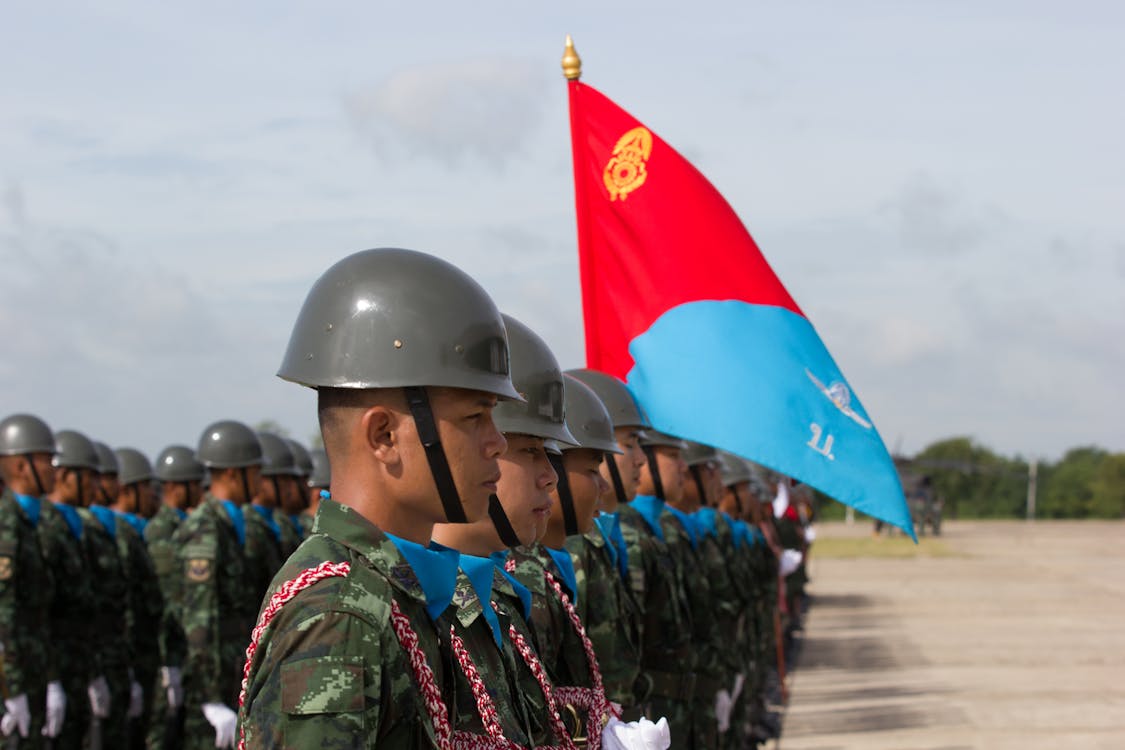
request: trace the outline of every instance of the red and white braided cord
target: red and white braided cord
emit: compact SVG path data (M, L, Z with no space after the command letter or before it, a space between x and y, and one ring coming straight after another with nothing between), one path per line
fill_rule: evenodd
M297 577L284 583L271 597L267 605L260 614L258 622L252 632L250 643L245 651L246 658L238 703L240 711L245 702L252 662L262 636L284 604L294 598L298 593L327 578L336 577L346 577L350 571L350 564L346 562L335 563L325 562L316 567L304 570ZM241 722L239 729L239 739L238 750L245 750L245 722Z
M452 750L452 733L448 712L425 654L419 646L419 639L412 627L409 620L402 612L397 602L391 599L391 621L396 637L408 656L415 679L421 690L423 701L432 723L439 748L443 750Z
M553 732L563 747L569 750L575 748L558 710L552 687L541 662L534 650L514 625L509 625L509 636L512 642L537 681L544 696Z

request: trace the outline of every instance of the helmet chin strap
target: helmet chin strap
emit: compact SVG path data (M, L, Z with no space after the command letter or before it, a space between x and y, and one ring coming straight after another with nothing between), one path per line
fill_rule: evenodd
M643 448L648 464L649 473L652 479L654 490L656 497L663 501L665 500L665 496L664 489L656 457L655 447L650 445L645 445Z
M689 469L697 489L699 497L700 507L708 507L706 492L705 494L701 473L698 465L691 465Z
M547 456L558 477L556 488L560 501L566 537L573 536L579 534L574 502L562 455L548 453Z
M429 399L425 388L420 386L409 386L404 388L408 405L415 421L419 437L424 447L428 463L442 504L446 519L450 523L468 523L461 500L455 485L448 462L441 443ZM492 504L490 500L490 515L492 512Z
M244 504L250 504L252 501L252 497L249 486L247 471L246 467L240 467L239 470L241 482L244 494L243 500Z
M498 497L494 494L489 497L488 513L501 541L510 548L521 546L522 542L516 533Z
M619 503L626 503L630 500L626 496L624 485L617 463L615 456L607 454L605 458L612 483Z
M36 486L36 497L42 497L45 493L45 489L38 471L36 467L32 456L28 455L26 458Z

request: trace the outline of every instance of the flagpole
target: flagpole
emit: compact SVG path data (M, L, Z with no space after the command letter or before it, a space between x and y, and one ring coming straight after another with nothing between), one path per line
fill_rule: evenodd
M582 62L577 53L571 36L567 34L565 40L565 48L561 63L564 76L568 81L576 81L580 79Z

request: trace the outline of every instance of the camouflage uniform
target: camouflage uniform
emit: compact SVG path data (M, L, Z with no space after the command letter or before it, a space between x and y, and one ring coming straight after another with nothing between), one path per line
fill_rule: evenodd
M13 492L6 488L0 496L0 642L3 646L3 683L8 697L26 694L31 715L29 737L20 740L18 748L42 748L41 730L43 726L47 683L56 677L52 654L49 650L49 609L53 595L53 580L40 551L36 525L19 504Z
M175 534L178 545L178 569L181 581L179 617L187 644L183 674L185 729L185 747L189 750L214 748L216 734L202 713L202 705L220 702L233 710L237 707L244 657L258 602L246 579L242 545L236 525L223 502L208 493Z
M619 513L629 553L630 575L635 594L643 605L641 637L641 677L638 683L638 700L646 716L668 718L674 748L690 747L692 698L695 683L692 641L692 611L677 571L676 561L663 537L663 530L658 521L654 527L637 508L638 500L645 502L653 499L642 496L629 504L619 506Z
M179 546L176 533L188 515L162 503L157 512L146 525L144 537L164 601L164 611L158 634L161 667L183 668L186 649L186 642L180 619L180 602L183 576L178 555ZM184 714L181 706L174 716L168 703L166 690L159 676L144 688L152 692L152 714L148 735L148 746L153 750L173 750L182 744Z
M597 655L607 696L625 709L636 705L635 684L640 671L640 608L632 592L626 585L617 566L616 550L596 524L594 529L585 535L567 537L566 548L575 559L578 590L576 607Z
M37 531L42 553L56 585L50 608L51 647L55 653L67 702L62 732L54 739L57 748L78 748L91 720L86 686L97 675L92 672L93 660L89 639L89 618L93 608L93 593L82 545L82 523L76 509L66 506L66 510L59 510L54 503L44 501ZM77 533L68 523L67 516L72 517L77 523Z
M315 517L307 512L305 512L298 515L297 519L301 529L301 540L307 539L313 532L313 528L315 521Z
M161 657L160 638L164 612L164 602L159 581L145 543L138 529L123 513L118 519L116 539L119 553L122 558L129 590L126 606L128 639L132 649L131 666L134 680L143 688L142 714L129 722L129 747L144 748L152 711L152 686L158 678Z
M274 521L277 525L280 533L279 549L281 562L286 561L300 545L305 535L297 516L291 516L276 508L273 512Z
M265 596L272 580L286 559L282 554L280 526L271 526L274 511L266 509L270 517L270 521L266 520L257 508L262 507L246 503L242 508L246 523L246 535L244 553L247 577L255 607L261 603Z
M281 569L274 587L326 562L350 564L348 576L328 578L298 593L278 611L256 645L239 722L249 748L436 748L434 729L408 657L391 624L391 601L395 602L410 622L438 686L448 686L451 679L438 636L426 610L426 596L413 570L392 541L382 532L348 506L325 499L319 506L314 532Z
M83 539L94 601L90 632L90 651L98 663L93 673L105 676L110 692L110 715L98 722L103 748L125 748L127 732L126 714L130 698L129 667L133 660L133 649L128 637L127 615L129 590L126 568L118 549L117 534L127 524L118 522L114 514L102 505L77 510L83 522Z
M483 560L487 564L488 584L488 597L484 600L465 572L459 572L452 606L437 621L439 636L445 641L451 628L463 642L496 708L502 730L507 739L522 746L530 746L531 727L525 707L520 699L520 687L517 682L517 658L507 632L509 621L505 613L492 611L491 596L495 568L489 560ZM464 672L454 660L450 667L453 686L452 725L456 729L482 736L486 735L474 694ZM485 615L485 606L496 615L497 634Z

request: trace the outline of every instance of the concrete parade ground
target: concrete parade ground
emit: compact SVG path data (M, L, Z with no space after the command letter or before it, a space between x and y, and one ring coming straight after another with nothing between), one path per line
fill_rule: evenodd
M1125 748L1125 522L984 522L946 522L941 538L926 538L918 548L904 538L872 537L870 524L821 523L810 561L812 600L795 669L790 678L790 701L778 747L787 750L968 750Z

